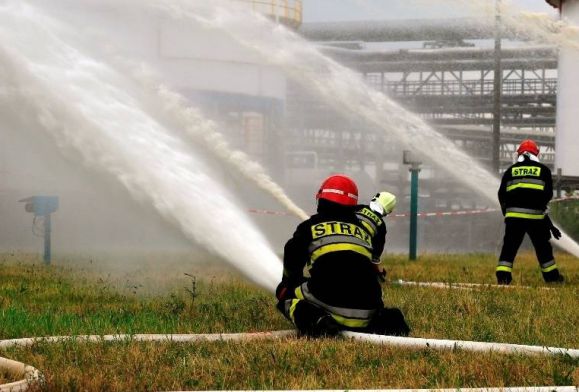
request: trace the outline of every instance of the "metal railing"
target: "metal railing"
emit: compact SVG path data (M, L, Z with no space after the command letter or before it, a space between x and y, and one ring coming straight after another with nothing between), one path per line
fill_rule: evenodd
M271 17L278 22L295 28L299 27L302 23L302 15L303 9L302 0L237 0L244 3L248 3L254 11L267 15Z
M416 95L457 96L491 96L494 91L494 85L492 80L486 80L482 81L478 80L458 81L454 80L444 81L435 80L426 82L414 81L408 81L386 82L384 87L394 96ZM503 80L503 94L510 96L543 95L556 95L557 91L557 79L526 79L522 80Z

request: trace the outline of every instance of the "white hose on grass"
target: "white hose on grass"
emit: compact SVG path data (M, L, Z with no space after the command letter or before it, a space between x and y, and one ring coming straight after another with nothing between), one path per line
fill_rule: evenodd
M495 388L462 388L440 389L374 389L370 390L357 389L320 390L309 390L306 392L365 392L369 391L376 392L579 392L576 386L550 387L543 386L541 387L517 387ZM294 390L279 390L257 391L253 390L252 392L289 392ZM202 391L205 392L249 392L251 391L225 391ZM187 392L185 391L171 391L174 392Z
M345 331L341 333L341 337L377 344L421 349L452 350L458 349L467 351L484 352L492 351L510 354L539 355L564 355L574 358L579 358L579 350L553 347L533 346L512 344L450 340L430 339L376 335ZM249 333L209 334L137 334L66 336L24 338L4 340L0 341L0 350L19 346L27 347L37 343L56 343L68 341L96 342L111 341L131 341L150 342L154 341L171 342L228 341L270 340L297 336L293 329L280 331ZM42 374L34 367L15 361L0 357L0 371L4 371L18 377L24 377L23 379L9 384L0 385L0 392L26 391L32 385L42 381ZM503 391L510 390L514 392L545 392L549 391L568 392L578 392L576 387L536 387L548 389L533 389L512 388L498 389L499 388L477 389L471 390L490 391L498 390ZM441 389L439 390L422 390L425 391L455 391L458 389Z
M553 287L535 287L527 286L505 285L491 284L469 283L431 282L424 282L406 281L400 279L389 282L394 285L409 286L427 287L442 288L455 288L464 289L489 288L512 289L535 289L537 288L543 290L553 290Z
M417 349L460 350L478 352L496 352L510 354L539 355L564 355L573 358L579 358L579 349L571 349L555 347L523 345L504 343L467 341L453 340L417 338L377 335L345 331L340 334L347 338L383 345L417 348Z
M23 377L23 379L9 383L0 385L0 392L15 392L26 391L31 384L38 382L42 379L40 372L35 368L20 362L1 357L0 358L0 371L8 373L17 377Z
M205 334L140 334L132 335L128 334L110 335L53 336L54 337L41 337L10 339L0 341L0 349L5 349L15 347L27 347L37 343L57 343L69 341L94 342L108 342L133 341L148 342L152 341L177 342L220 341L242 341L272 339L295 336L295 331L291 330L280 331L249 333ZM16 377L24 377L20 380L6 384L0 384L0 392L19 392L28 390L31 385L42 382L43 378L41 373L35 368L20 362L0 357L0 371L6 372Z

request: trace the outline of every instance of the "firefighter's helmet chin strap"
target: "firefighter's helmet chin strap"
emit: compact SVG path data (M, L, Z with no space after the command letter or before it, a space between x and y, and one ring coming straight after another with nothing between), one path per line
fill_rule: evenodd
M519 155L519 157L517 159L518 162L523 162L525 158L526 157L527 157L531 160L536 162L540 162L539 157L529 152L524 152L523 154Z
M370 209L375 212L381 216L382 216L386 215L384 211L384 209L381 204L375 201L371 201L369 205Z

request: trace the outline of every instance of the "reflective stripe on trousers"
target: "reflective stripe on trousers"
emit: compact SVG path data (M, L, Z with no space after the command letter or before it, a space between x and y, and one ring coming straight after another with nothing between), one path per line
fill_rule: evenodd
M499 262L496 268L496 271L512 272L513 268L513 263L508 261L499 261Z
M544 210L530 209L524 208L512 207L506 209L505 218L511 218L534 219L539 220L544 219L545 215Z
M304 299L328 311L337 322L345 326L357 328L366 327L371 319L376 313L378 309L356 309L337 307L329 305L319 300L310 292L307 283L304 283L295 290L296 297Z
M559 268L558 267L555 261L556 260L551 260L551 261L544 263L541 264L541 271L545 273L548 272L549 272Z

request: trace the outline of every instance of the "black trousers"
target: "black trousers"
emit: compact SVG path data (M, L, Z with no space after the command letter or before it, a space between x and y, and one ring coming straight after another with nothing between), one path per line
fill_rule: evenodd
M306 336L315 337L329 335L334 335L343 330L366 333L385 335L408 336L410 331L403 314L398 308L387 308L379 309L366 327L356 328L347 327L336 322L327 311L308 301L295 298L283 300L278 302L277 307L297 328L300 334Z
M541 267L543 276L546 281L557 281L559 278L559 272L554 260L553 251L552 247L549 241L551 237L550 230L545 220L526 219L518 218L507 218L505 221L505 232L502 249L499 258L499 265L497 268L497 277L500 283L510 283L510 277L512 266L519 248L524 238L525 234L528 234L534 247L537 258ZM503 276L505 281L501 282L501 276Z

